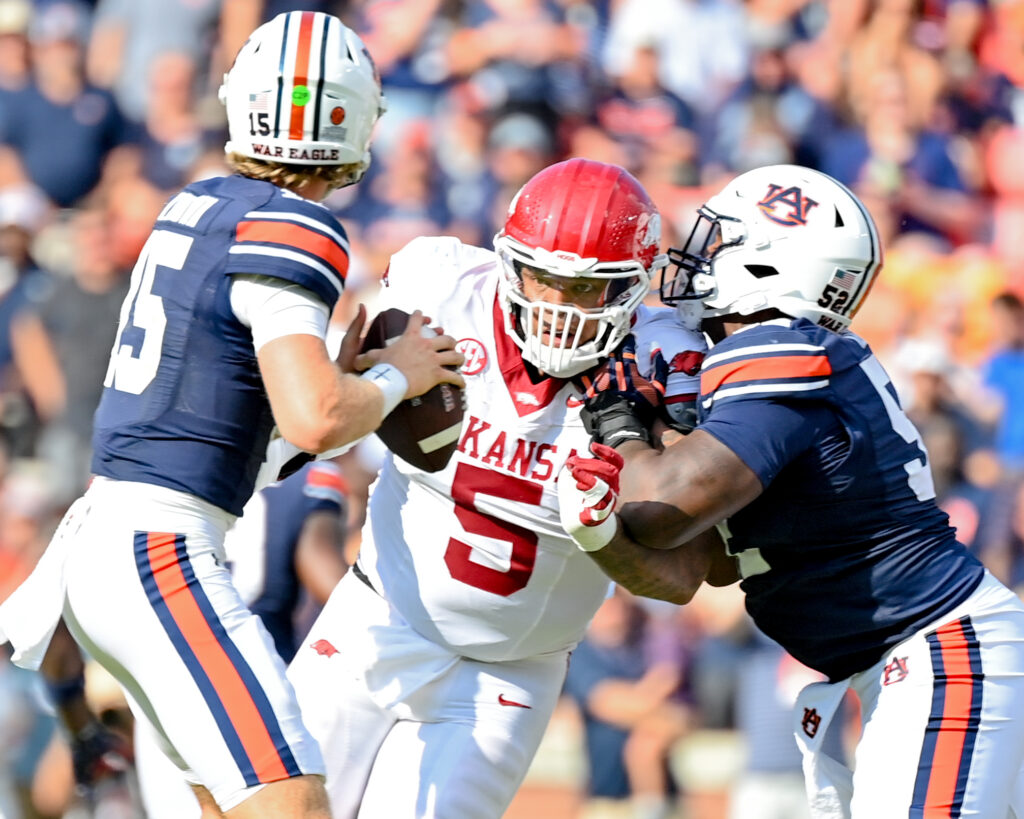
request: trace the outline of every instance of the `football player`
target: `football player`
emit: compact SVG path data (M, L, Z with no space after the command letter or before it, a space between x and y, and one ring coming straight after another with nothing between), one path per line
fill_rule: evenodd
M645 374L664 360L668 394L693 400L703 338L680 324L671 309L642 307L652 273L661 266L659 213L639 183L621 167L574 158L541 170L517 192L492 250L464 245L455 238L419 238L392 257L381 295L381 307L423 308L457 338L464 363L466 409L459 446L445 469L427 474L389 455L372 490L359 559L335 590L288 669L306 722L324 752L334 819L499 818L527 771L560 694L570 652L609 590L609 579L569 539L559 522L555 480L563 463L590 442L580 417L582 392L571 380L598 365L620 342L629 344Z
M463 384L462 376L446 367L463 363L449 335L422 335L423 315L416 312L399 342L370 356L373 366L360 376L350 372L364 316L361 310L336 362L330 358L324 341L329 315L344 285L349 262L345 231L320 201L331 189L356 182L368 167L370 134L384 106L376 70L361 40L334 16L291 11L259 27L242 47L220 90L227 109L230 140L225 149L235 174L194 183L166 203L133 271L95 420L92 485L67 513L39 566L0 611L0 639L10 637L22 665L37 663L62 612L76 640L123 685L136 719L144 721L166 751L186 769L204 807L233 816L328 817L323 761L316 743L302 725L297 704L270 636L244 604L224 563L223 537L252 492L273 426L297 448L316 454L369 434L398 402L443 381Z
M861 202L841 184L817 171L784 164L743 173L701 207L688 245L676 254L679 274L663 283L662 295L670 301L697 296L704 308L703 328L714 343L701 367L698 427L676 445L659 452L642 442L619 437L617 450L596 442L594 458L572 459L559 482L564 524L610 575L648 595L657 590L669 599L711 555L691 549L692 537L717 526L738 566L748 611L760 628L802 662L829 678L804 688L793 717L814 817L1003 816L1024 815L1019 774L1024 754L1024 604L959 543L946 515L937 507L926 449L901 407L887 373L863 340L847 329L878 275L883 257L874 223ZM852 772L822 751L821 743L839 703L850 688L860 697L863 725ZM605 413L619 436L630 403L611 385L590 420L598 442L605 438ZM637 562L662 566L660 586L633 582ZM619 514L612 513L620 471Z

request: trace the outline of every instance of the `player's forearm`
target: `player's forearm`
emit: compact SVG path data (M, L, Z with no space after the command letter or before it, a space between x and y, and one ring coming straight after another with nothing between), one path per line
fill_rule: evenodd
M285 433L286 438L306 450L317 454L344 446L360 439L376 431L386 413L395 403L386 396L387 383L382 387L380 383L368 377L351 374L341 374L333 390L326 391L321 395L318 411L306 420L304 432L306 447L300 444ZM404 380L400 390L404 394Z
M360 375L342 372L338 365L327 356L322 340L312 335L297 334L269 341L258 352L261 371L277 427L282 437L301 450L316 454L343 446L364 437L377 429L383 417L404 395L408 385L403 375L392 368L379 379L378 366Z
M350 375L332 374L331 379L312 394L306 391L307 399L274 408L275 421L282 436L299 449L315 454L350 443L374 431L380 422L384 400L381 391L371 383Z
M630 442L616 449L625 458L625 466L620 475L621 485L618 511L631 538L638 543L652 549L669 549L696 535L699 530L698 521L684 510L676 497L680 484L667 476L669 464L661 452L641 442Z
M633 442L617 449L626 461L621 476L618 510L626 530L634 540L654 549L673 549L698 537L746 505L761 493L762 488L758 478L734 453L706 432L695 430L667 449L656 450Z
M699 537L674 549L653 549L636 542L624 530L621 523L612 541L602 549L589 553L591 557L610 578L634 594L645 597L663 600L681 605L689 602L707 575L711 564L707 538Z
M704 536L718 542L709 544L710 556L710 566L705 582L709 585L717 587L730 585L740 579L739 568L737 559L728 553L727 548L717 529L707 531Z

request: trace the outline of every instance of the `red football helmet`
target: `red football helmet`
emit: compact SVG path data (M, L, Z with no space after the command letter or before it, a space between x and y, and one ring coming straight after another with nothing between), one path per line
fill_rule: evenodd
M629 331L630 318L648 291L653 272L666 264L666 257L659 253L661 228L659 212L639 182L621 167L587 159L571 159L548 167L531 178L512 199L503 229L493 238L504 275L498 292L504 303L506 330L521 349L523 358L544 372L562 378L578 374L612 352ZM607 281L595 307L530 300L523 294L523 266L557 277ZM597 323L596 335L585 342L591 323Z

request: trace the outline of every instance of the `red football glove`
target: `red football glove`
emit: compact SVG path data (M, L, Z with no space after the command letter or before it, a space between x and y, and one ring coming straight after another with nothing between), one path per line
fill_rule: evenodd
M611 541L618 528L617 517L614 512L618 497L620 472L623 466L623 459L615 450L605 444L595 443L590 446L596 458L587 458L574 455L568 459L559 476L558 485L560 517L563 527L581 550L591 552L601 549Z

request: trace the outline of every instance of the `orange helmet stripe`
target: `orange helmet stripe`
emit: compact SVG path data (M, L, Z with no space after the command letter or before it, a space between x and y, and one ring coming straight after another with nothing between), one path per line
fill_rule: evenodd
M301 86L306 86L308 81L313 27L315 16L314 12L303 12L300 23L298 43L296 53L292 91L293 95L291 109L289 138L299 140L303 138L306 107L306 100L300 106L295 103L295 89Z

